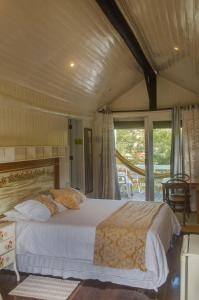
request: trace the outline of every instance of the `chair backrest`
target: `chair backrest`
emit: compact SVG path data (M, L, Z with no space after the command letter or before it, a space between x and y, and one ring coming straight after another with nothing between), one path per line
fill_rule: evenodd
M169 179L165 184L165 190L166 198L169 199L170 194L175 194L179 193L185 195L185 196L189 196L189 184L185 181L181 179L177 178L171 178L173 179Z
M187 182L188 181L190 180L190 176L188 174L182 173L177 173L175 174L174 174L173 178L176 179L180 179Z

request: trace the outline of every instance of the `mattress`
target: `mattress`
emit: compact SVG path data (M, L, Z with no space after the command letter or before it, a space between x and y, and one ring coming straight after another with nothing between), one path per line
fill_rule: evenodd
M93 264L93 260L96 226L125 203L126 201L94 199L88 199L80 205L80 210L67 210L54 216L44 223L32 221L17 221L16 232L16 246L17 262L19 271L31 273L38 273L47 275L60 276L64 278L71 277L81 279L97 279L103 281L109 281L114 283L137 287L157 290L166 280L169 271L166 257L166 253L170 246L173 234L180 234L180 226L172 210L165 204L160 210L158 214L155 218L147 234L145 255L147 272L143 272L137 269L128 270L97 266Z

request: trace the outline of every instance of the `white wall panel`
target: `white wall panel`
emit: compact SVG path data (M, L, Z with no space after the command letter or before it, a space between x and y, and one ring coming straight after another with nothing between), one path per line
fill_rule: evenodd
M157 94L158 108L172 107L174 105L187 105L197 103L199 103L199 96L195 93L186 89L175 83L171 81L159 76L158 78L157 85Z
M133 110L148 109L148 95L147 93L145 81L144 80L132 88L127 92L122 95L111 103L111 108L114 110Z
M167 108L177 104L182 105L186 105L195 103L199 103L199 96L195 93L183 88L177 84L158 75L157 80L157 108ZM148 109L149 107L148 93L147 93L145 81L143 81L111 103L111 108L114 110L137 110Z
M67 118L53 114L43 112L34 110L23 106L19 104L15 104L4 96L0 95L0 146L38 146L67 145Z

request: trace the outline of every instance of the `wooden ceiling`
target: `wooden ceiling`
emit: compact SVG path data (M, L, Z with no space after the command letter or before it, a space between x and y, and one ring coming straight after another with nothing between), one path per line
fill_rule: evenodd
M95 110L100 105L108 102L119 96L133 85L141 80L143 76L136 61L119 35L113 28L102 12L95 1L91 0L55 0L0 0L0 35L1 39L0 48L0 77L7 80L57 98L61 101L74 104L83 112L90 112ZM73 61L74 67L69 67Z
M89 114L105 103L109 103L130 89L144 78L141 69L121 37L115 30L94 0L0 0L0 79L2 79L47 95L61 103L60 107L69 106L85 114ZM181 85L194 92L199 94L199 0L116 0L117 4L134 32L145 54L153 68L161 75ZM69 67L71 63L75 63L73 67ZM174 50L175 46L179 50Z
M150 62L159 74L198 94L199 92L199 0L138 0L116 0L119 7L132 29L136 34L138 40Z

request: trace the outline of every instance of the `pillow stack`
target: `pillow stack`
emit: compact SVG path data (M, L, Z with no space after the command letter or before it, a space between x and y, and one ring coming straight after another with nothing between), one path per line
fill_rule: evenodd
M54 189L50 190L50 193L41 194L37 197L33 199L30 199L16 205L15 208L3 214L8 218L16 220L18 219L23 220L32 220L44 222L48 220L52 216L67 209L80 209L79 205L86 199L85 195L78 191L69 187L64 189Z

